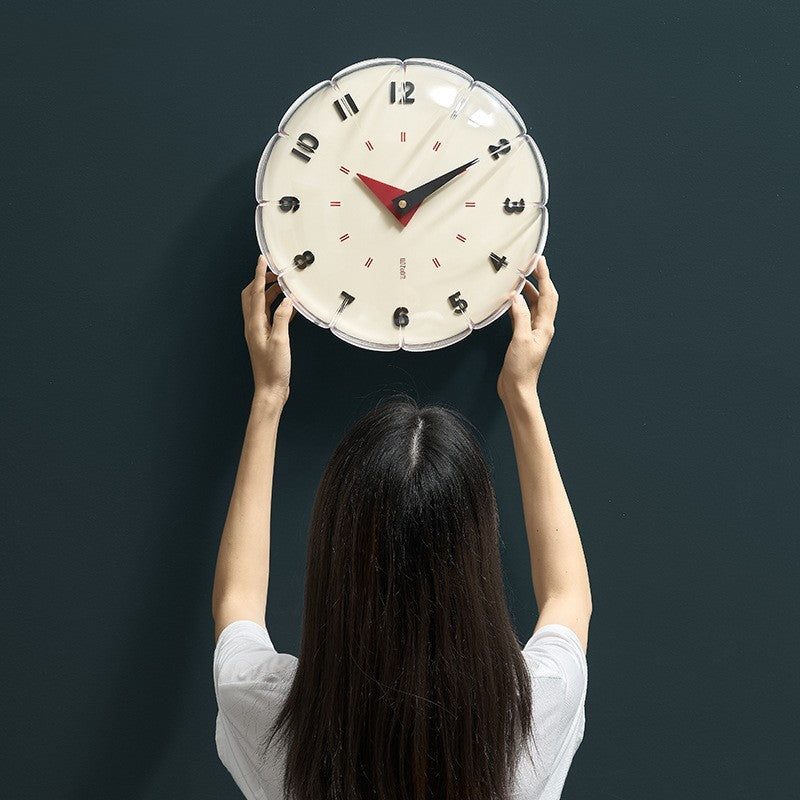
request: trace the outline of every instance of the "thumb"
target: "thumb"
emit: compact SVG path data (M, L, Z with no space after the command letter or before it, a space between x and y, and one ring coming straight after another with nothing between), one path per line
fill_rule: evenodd
M512 322L512 336L518 336L523 333L530 330L530 312L524 297L521 293L517 293L512 300L509 310Z
M289 296L285 296L275 310L273 314L273 335L284 336L288 336L288 326L291 319L293 318L295 310Z

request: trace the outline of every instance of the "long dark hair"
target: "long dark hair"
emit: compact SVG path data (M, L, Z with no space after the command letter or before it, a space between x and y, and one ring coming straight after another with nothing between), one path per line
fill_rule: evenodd
M284 793L292 800L508 800L518 759L530 740L533 722L531 682L507 608L500 555L499 520L491 475L470 423L460 412L440 406L419 407L409 395L396 394L371 410L345 435L325 468L315 496L309 534L302 639L296 672L284 706L261 742L263 757L278 730L285 748Z

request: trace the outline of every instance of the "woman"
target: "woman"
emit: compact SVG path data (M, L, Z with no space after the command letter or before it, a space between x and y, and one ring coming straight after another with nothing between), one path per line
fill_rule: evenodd
M295 312L287 297L269 314L280 289L261 256L253 280L242 292L245 333L253 368L255 392L237 476L219 550L213 595L215 628L214 677L218 709L216 739L219 756L247 798L307 800L503 800L559 797L573 756L583 737L587 679L586 652L591 605L589 580L579 534L555 460L537 396L538 375L553 332L558 297L543 256L534 269L538 290L528 280L509 308L513 332L496 388L507 413L515 449L539 616L531 637L521 649L506 606L499 546L498 515L490 473L467 420L457 412L436 406L420 408L406 395L381 404L361 419L340 443L324 471L315 498L309 534L303 629L299 658L275 650L264 624L269 568L271 487L278 421L289 395L290 353L288 329Z

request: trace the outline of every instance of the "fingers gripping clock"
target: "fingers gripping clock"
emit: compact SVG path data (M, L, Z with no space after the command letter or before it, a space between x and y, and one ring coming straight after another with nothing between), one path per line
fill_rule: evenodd
M502 315L534 266L547 238L547 174L540 152L514 107L500 93L450 64L427 59L377 59L356 63L306 91L287 111L262 154L256 175L256 231L260 247L284 292L304 316L352 344L374 350L429 350L450 345Z

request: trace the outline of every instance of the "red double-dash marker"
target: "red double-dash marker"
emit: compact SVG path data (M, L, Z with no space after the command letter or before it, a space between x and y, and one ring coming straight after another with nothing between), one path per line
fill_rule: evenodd
M442 142L437 140L432 149L437 152Z
M350 173L350 170L347 168L343 166L340 166L339 168L343 173L348 174Z
M459 241L464 242L466 241L466 239L463 235L459 234L457 234L456 237Z
M370 141L368 139L365 143L366 146L368 150L372 151L374 148Z
M401 142L405 142L406 140L406 133L405 131L401 131L400 136L400 140Z
M339 237L340 242L341 241L344 241L349 238L349 234L347 233Z
M373 261L373 257L369 257L365 263L365 267L369 267Z
M437 268L441 266L441 265L437 258L433 258L432 260L435 265Z
M341 201L330 201L330 206L337 207L341 206Z
M465 206L470 208L474 208L476 205L477 204L473 201L467 201L469 202L465 202Z

